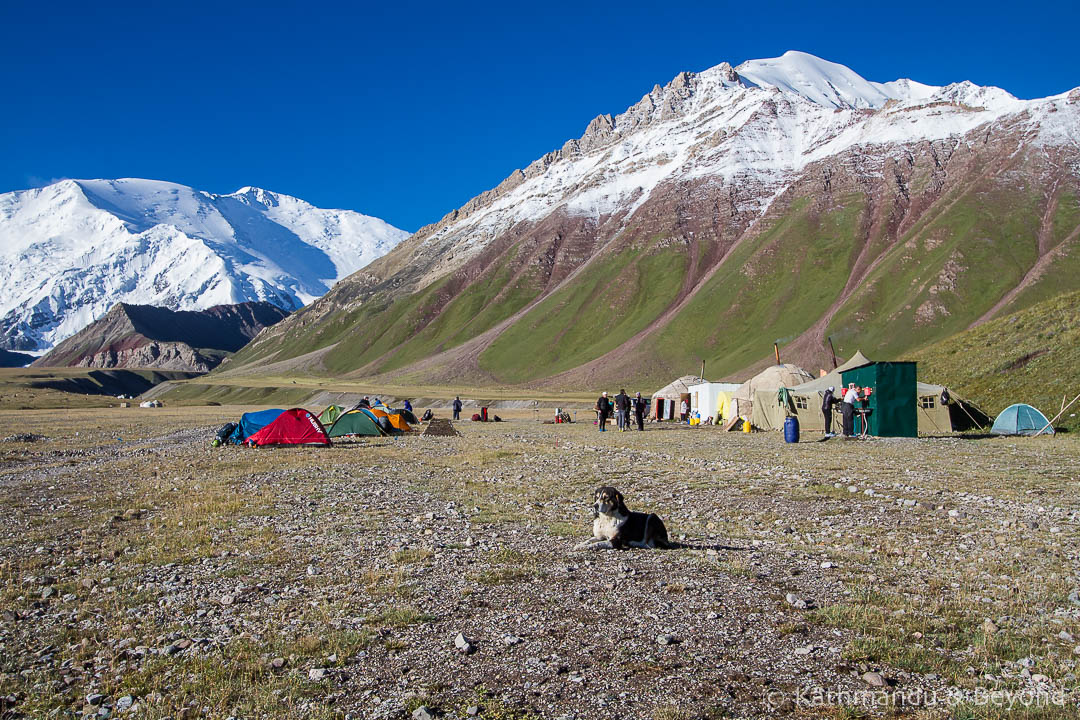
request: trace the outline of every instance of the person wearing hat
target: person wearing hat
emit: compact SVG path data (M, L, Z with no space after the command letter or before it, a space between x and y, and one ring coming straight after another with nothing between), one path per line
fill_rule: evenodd
M834 395L835 391L835 387L830 385L827 389L823 397L822 407L821 407L824 417L824 433L826 437L832 437L832 423L833 407L837 400Z
M858 400L859 393L854 382L848 384L849 385L843 397L842 407L843 427L843 433L845 437L852 437L854 434L854 414L855 404Z
M598 414L598 425L601 432L606 430L606 422L612 411L612 403L608 398L608 394L605 390L598 400L595 408Z

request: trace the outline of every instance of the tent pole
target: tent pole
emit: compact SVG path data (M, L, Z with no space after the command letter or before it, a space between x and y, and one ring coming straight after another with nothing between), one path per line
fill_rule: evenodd
M774 343L774 351L777 365L780 365L780 356L778 347L778 343Z
M978 422L971 414L967 409L961 399L956 401L967 416L971 419L975 426L981 429L985 427L985 425Z
M832 360L834 370L838 368L838 364L834 346L831 339L829 335L828 339Z
M1036 433L1033 437L1040 434L1049 427L1058 419L1063 415L1065 411L1075 403L1080 397L1080 393L1076 397L1051 420L1041 429Z

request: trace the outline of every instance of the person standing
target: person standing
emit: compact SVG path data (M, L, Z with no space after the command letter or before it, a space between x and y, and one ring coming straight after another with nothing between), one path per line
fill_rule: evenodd
M608 393L604 391L598 400L596 405L596 409L598 416L599 431L603 432L606 431L606 422L612 411L612 404L608 397Z
M824 433L826 437L833 437L832 426L833 407L836 402L834 385L827 388L824 395L821 409L824 417Z
M852 437L854 434L854 414L855 404L858 400L858 392L854 383L852 381L844 394L842 403L843 427L843 433L845 437Z
M643 431L644 416L647 409L647 403L642 397L641 393L637 392L635 397L633 400L633 410L638 430Z
M626 393L625 389L620 389L620 393L615 398L616 415L620 431L625 431L629 429L630 398Z
M459 397L456 396L452 406L453 410L453 420L460 420L460 413L462 408L462 404Z
M680 414L681 422L686 423L688 419L688 406L686 400L682 399L680 402Z
M410 401L407 398L404 402L403 406L405 410L411 413L413 412L413 408Z

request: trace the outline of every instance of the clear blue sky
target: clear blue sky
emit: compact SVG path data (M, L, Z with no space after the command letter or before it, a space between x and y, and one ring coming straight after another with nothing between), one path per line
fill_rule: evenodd
M437 219L582 130L599 113L618 113L679 72L802 50L847 65L871 81L908 77L931 85L963 80L1000 86L1023 99L1056 94L1080 85L1076 32L1080 19L1077 3L821 3L540 2L475 4L390 2L380 4L300 2L37 2L6 0L0 6L0 192L29 187L66 177L143 177L175 181L217 193L253 185L291 194L321 206L356 209L411 231Z

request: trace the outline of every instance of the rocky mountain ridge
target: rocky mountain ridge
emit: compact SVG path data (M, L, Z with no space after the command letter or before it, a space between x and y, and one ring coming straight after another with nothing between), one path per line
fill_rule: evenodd
M163 308L118 303L106 315L58 345L33 363L37 367L69 366L107 369L118 368L151 368L177 371L208 372L219 364L227 354L238 350L264 329L281 321L288 313L272 304L264 302L250 302L241 304L217 306L201 311L173 311Z
M825 366L829 336L842 355L861 348L880 357L897 357L983 321L1078 285L1077 230L1080 226L1080 89L1041 100L1018 100L1003 90L963 82L936 88L909 80L869 83L847 68L800 53L679 75L617 116L597 116L582 134L418 233L240 352L227 370L235 375L269 367L434 383L473 382L579 388L627 377L661 384L706 362L716 375L739 378L766 361L775 340L786 346L787 358L813 368Z

